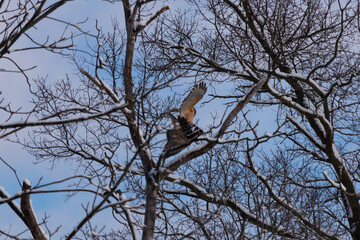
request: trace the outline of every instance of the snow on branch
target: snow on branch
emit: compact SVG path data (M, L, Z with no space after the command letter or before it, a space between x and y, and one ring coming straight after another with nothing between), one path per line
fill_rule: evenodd
M125 195L121 193L119 197L123 204L120 205L125 214L126 217L129 225L130 231L131 229L132 235L134 240L138 240L138 235L135 227L135 223L134 219L130 210L131 208L130 204L128 203L129 199L127 199Z
M175 157L169 162L160 170L165 171L170 171L167 169L175 168L173 167L179 164L183 161L183 159L199 151L208 145L210 144L208 143L215 143L213 142L210 142L206 143L200 144L190 149Z
M110 86L100 79L96 79L89 74L85 69L80 69L80 72L85 76L97 86L102 90L103 90L112 98L115 103L120 103L121 101L121 100L117 95L111 88Z
M326 171L323 171L323 174L328 181L330 182L333 187L340 189L345 192L346 192L346 187L341 183L337 183L331 178L330 177Z
M307 129L292 116L291 115L287 115L286 117L292 124L296 126L296 128L308 138L313 144L319 148L319 149L324 150L325 148L324 144L323 144L316 139Z
M170 6L168 4L160 9L154 14L151 15L147 20L135 21L134 22L134 32L138 33L142 30L147 26L161 14L167 10L171 9L170 8Z
M21 196L21 211L23 212L25 219L25 223L29 229L35 239L40 240L46 240L50 239L48 235L46 233L41 227L36 217L30 198L30 193L28 192L31 188L31 183L29 180L25 179L23 183L23 185L22 189L23 193Z
M335 236L329 232L322 228L317 226L306 216L305 216L303 212L299 210L292 204L284 198L278 195L274 190L271 183L269 183L268 178L262 174L261 175L260 170L259 170L255 167L251 157L248 152L248 159L250 163L250 169L264 185L268 191L271 198L275 200L279 205L283 207L289 211L306 226L310 228L320 235L327 238L334 239L340 239Z
M75 122L85 121L88 120L103 116L117 111L118 110L125 109L127 105L128 104L124 104L118 103L116 104L115 104L109 109L105 111L95 114L89 114L75 117L67 119L55 120L32 120L18 121L7 123L0 124L0 129L5 129L21 127L46 126L52 125L67 124Z
M21 210L19 205L15 201L11 200L7 200L11 198L10 194L1 186L0 187L0 197L5 200L12 210L21 218L24 223L25 221L25 217Z
M270 85L268 83L267 87L272 94L283 103L287 106L296 110L300 113L301 113L307 116L316 117L318 116L316 112L306 108L302 106L291 98L292 97L286 96L280 92Z
M275 69L275 73L278 77L285 78L294 78L302 81L307 83L322 97L326 96L327 94L327 92L313 80L310 76L306 76L302 74L294 72L288 73L286 73L279 70L281 69Z
M172 194L180 194L193 197L217 204L229 207L240 214L243 218L248 220L252 223L258 226L262 226L262 228L266 229L272 232L276 232L281 235L291 238L297 238L291 232L287 231L285 227L281 226L275 226L270 222L257 216L251 212L243 206L232 199L227 197L216 196L213 194L205 192L202 188L195 183L189 179L179 176L173 174L169 174L166 178L166 180L177 183L191 190L167 189L162 189L166 192Z
M244 65L245 72L238 69L233 69L235 68L225 66L224 64L220 64L215 61L212 59L203 55L200 50L198 50L192 47L188 47L180 45L172 45L168 42L170 50L171 49L176 49L180 50L184 53L185 51L194 56L198 57L202 61L196 60L197 61L188 60L187 59L188 63L192 63L200 66L201 67L206 67L211 66L212 69L217 71L218 72L222 72L236 75L243 78L248 79L255 76L257 74L251 74L253 73L251 69L249 68L245 62L242 62L243 67ZM255 79L259 79L256 76Z

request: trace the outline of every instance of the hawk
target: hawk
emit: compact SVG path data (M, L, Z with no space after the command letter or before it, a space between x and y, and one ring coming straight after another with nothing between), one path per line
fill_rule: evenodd
M203 134L203 131L192 122L196 113L195 104L199 102L205 94L207 90L205 82L201 82L195 85L189 94L184 100L181 105L179 109L179 115L176 119L170 112L168 114L173 124L174 128L167 131L167 143L164 148L165 158L176 154L188 146L192 141L196 140L199 136Z

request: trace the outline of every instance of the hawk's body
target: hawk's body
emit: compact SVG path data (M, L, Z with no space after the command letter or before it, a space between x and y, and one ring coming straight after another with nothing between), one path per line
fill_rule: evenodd
M173 129L168 130L166 134L167 136L167 145L166 143L164 150L165 154L165 158L176 154L188 146L192 141L196 140L199 136L203 134L203 130L198 127L195 124L187 122L185 118L181 117L179 117L176 123L176 127ZM174 119L176 118L170 114L169 114L173 120Z
M164 149L165 155L165 157L168 157L176 154L186 147L190 142L186 137L184 133L181 129L171 129L166 132L167 137L167 142Z
M203 132L200 128L193 124L193 120L196 113L196 111L194 107L197 102L199 102L206 92L207 88L205 83L201 82L201 83L195 85L189 94L184 100L180 107L179 112L178 118L175 118L172 114L168 113L171 119L175 129L167 130L167 143L164 149L165 157L177 154L179 152L189 145L193 141L197 139Z

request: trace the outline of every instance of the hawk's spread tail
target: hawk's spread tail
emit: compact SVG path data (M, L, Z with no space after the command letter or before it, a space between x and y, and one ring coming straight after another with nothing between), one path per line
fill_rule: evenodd
M194 124L189 122L183 117L179 117L178 120L179 123L187 139L191 141L196 140L199 136L203 134L203 130L198 127Z

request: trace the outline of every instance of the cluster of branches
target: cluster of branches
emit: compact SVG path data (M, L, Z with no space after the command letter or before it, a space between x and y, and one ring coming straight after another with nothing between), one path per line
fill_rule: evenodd
M49 86L44 79L36 79L34 110L26 121L10 121L0 124L2 138L26 127L35 127L30 138L19 142L41 161L74 161L79 165L76 175L51 184L71 182L73 187L56 190L63 192L86 192L93 196L92 204L85 208L85 214L65 239L80 237L98 239L150 239L159 238L184 239L260 239L273 238L296 239L360 239L359 170L359 51L358 3L338 1L237 1L223 0L189 1L191 9L177 13L159 1L125 1L120 2L124 11L123 22L114 20L113 31L105 34L98 25L96 34L90 37L89 46L77 50L71 57L78 68L81 85L68 78ZM201 124L208 124L204 135L184 151L167 159L163 153L166 129L172 128L165 113L177 107L185 86L193 86L194 79L207 81L214 91L204 105L219 105L220 109L197 115ZM7 203L24 221L33 234L45 235L38 224L27 223L31 217L24 217L25 211L16 207L14 200L20 197L22 202L32 194L54 192L43 190L49 183L32 187L25 180L22 192L11 197L1 188L1 203ZM109 208L120 228L98 233L94 232L94 215ZM266 119L256 120L250 115L256 110L266 114Z

